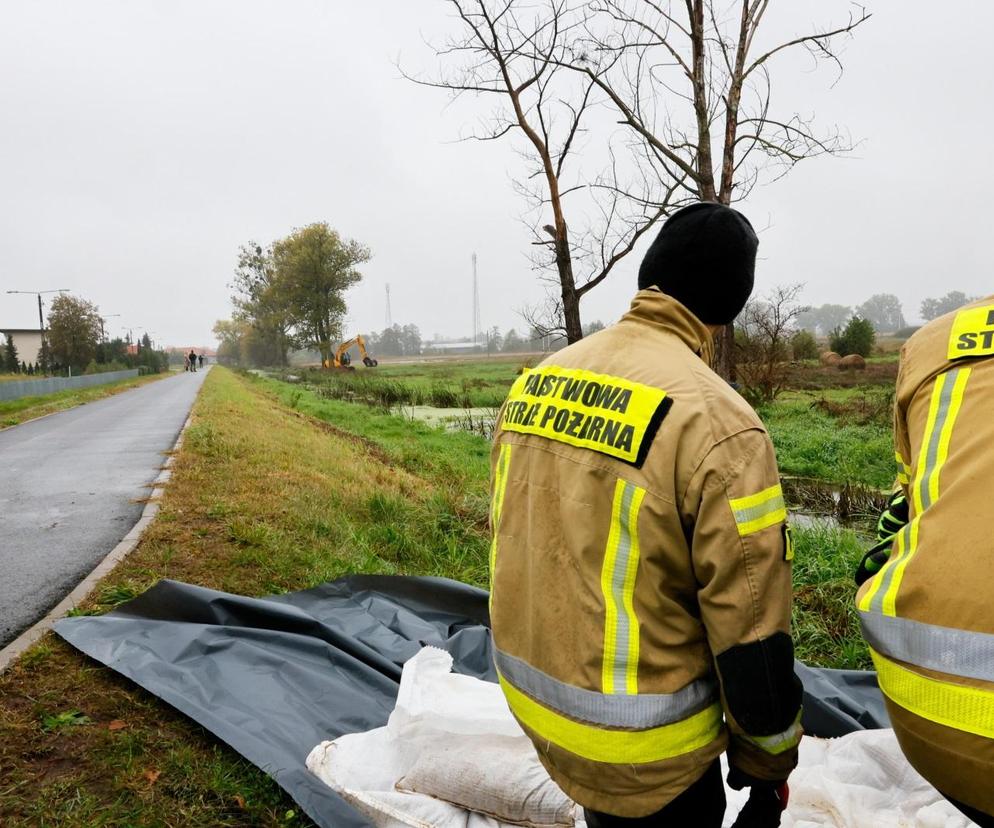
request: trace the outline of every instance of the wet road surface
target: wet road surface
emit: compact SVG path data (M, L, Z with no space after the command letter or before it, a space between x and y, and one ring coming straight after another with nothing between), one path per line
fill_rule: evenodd
M184 373L69 410L0 431L0 648L42 617L84 578L127 534L140 517L144 504L136 501L149 495L147 485L159 475L165 452L172 448L207 372Z

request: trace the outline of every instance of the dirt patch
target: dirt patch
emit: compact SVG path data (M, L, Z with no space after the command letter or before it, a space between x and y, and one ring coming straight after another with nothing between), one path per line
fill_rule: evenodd
M392 467L396 465L394 461L384 449L373 441L360 435L347 431L327 422L298 411L289 411L292 415L354 446L360 447L367 453L383 464Z
M893 387L896 381L898 369L898 361L868 362L865 371L841 371L836 367L810 363L795 363L790 368L787 384L788 388L800 390L821 390L833 388L853 388L865 386L886 385Z
M893 415L894 396L892 392L884 394L879 393L871 396L863 395L855 396L847 400L838 402L823 398L812 403L811 408L839 420L842 425L864 425L875 424L889 426Z

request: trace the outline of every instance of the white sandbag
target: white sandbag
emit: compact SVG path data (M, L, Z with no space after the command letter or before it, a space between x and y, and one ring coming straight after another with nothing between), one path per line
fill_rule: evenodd
M306 759L307 768L371 819L378 828L494 828L512 824L488 814L493 814L536 826L573 825L574 804L559 789L540 765L533 746L511 715L498 685L451 673L452 657L442 650L427 647L405 664L396 705L386 727L319 744ZM459 780L485 774L489 784L484 790L469 790ZM397 791L397 784L407 776L405 787L423 788L430 792ZM446 761L444 773L430 773L428 763ZM444 801L469 799L464 808Z
M510 819L532 819L537 826L553 812L558 820L568 808L547 794L547 784L562 794L539 764L533 747L511 715L498 685L450 673L452 661L447 653L427 647L405 665L396 706L386 727L320 744L309 754L306 767L367 815L377 828L499 828ZM892 730L859 731L832 741L803 737L798 767L790 778L791 798L781 828L970 828L970 823L905 761ZM727 790L728 808L723 825L729 828L749 793ZM459 801L502 819L454 805L444 799ZM434 795L396 790L399 782L405 788L433 791ZM582 808L573 807L577 825L582 825ZM487 784L483 793L476 784L483 778ZM441 772L429 772L432 768L445 762Z
M533 751L524 750L519 739L502 736L489 739L481 755L479 745L460 740L453 740L452 744L424 752L396 786L399 791L426 794L473 811L491 816L501 822L533 828L571 828L574 824L574 804L552 780Z

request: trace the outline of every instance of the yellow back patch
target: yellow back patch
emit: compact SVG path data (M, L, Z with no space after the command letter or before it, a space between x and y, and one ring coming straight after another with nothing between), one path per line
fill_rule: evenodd
M948 359L952 360L964 358L994 356L994 305L989 305L961 310L955 318L950 337L948 352Z
M567 369L555 366L544 366L524 372L514 384L505 405L500 427L507 431L530 434L606 454L636 466L641 466L659 426L669 409L672 401L664 390L621 378L578 369Z

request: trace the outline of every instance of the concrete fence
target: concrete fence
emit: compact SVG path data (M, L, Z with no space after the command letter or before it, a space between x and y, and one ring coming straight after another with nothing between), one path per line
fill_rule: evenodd
M129 378L138 377L139 369L126 370L77 376L69 378L57 377L32 380L0 382L0 401L7 401L30 396L38 396L70 389L77 389L95 386Z

